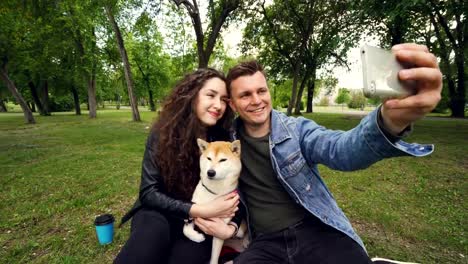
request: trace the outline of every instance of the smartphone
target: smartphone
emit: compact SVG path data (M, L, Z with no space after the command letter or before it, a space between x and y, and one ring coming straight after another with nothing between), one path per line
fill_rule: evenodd
M410 83L405 84L400 81L398 77L398 72L404 68L397 60L395 56L391 51L367 45L361 46L361 54L363 77L363 92L366 97L371 98L389 99L390 98L404 98L414 93Z

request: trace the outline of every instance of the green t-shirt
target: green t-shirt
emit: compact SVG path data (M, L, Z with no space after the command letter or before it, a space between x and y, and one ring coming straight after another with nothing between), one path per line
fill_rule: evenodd
M269 147L269 135L259 138L254 138L247 135L243 127L240 130L241 150L242 170L240 178L240 186L245 197L250 217L250 224L254 231L260 233L269 233L281 230L298 222L303 219L306 213L302 206L294 202L283 186L273 170Z

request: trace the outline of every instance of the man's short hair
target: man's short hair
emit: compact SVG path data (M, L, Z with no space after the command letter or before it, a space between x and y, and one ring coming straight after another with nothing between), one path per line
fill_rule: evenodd
M243 76L249 76L253 75L257 72L261 72L266 78L266 75L262 66L262 65L255 60L252 60L248 61L242 62L230 69L227 75L227 86L229 94L231 91L231 83L236 79Z

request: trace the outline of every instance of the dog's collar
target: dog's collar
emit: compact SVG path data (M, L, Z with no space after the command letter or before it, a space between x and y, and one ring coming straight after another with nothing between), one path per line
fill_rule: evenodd
M209 189L206 185L205 186L203 182L201 182L203 187L209 192L212 194L217 195L218 195L218 194Z
M201 182L202 186L209 192L214 195L218 195L218 194L214 192L205 185L204 184L202 180ZM228 194L236 190L236 189L233 190L225 194Z

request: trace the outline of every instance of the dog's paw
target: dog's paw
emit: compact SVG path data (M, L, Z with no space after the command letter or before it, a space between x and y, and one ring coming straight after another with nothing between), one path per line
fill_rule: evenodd
M186 224L185 226L184 224L183 232L186 237L195 242L197 242L199 243L204 241L205 240L205 236L201 233L198 232L194 230L194 228L193 224Z
M205 240L205 236L203 234L196 232L198 233L193 233L191 237L189 237L192 241L200 243L204 241Z
M247 231L247 226L245 221L242 221L240 226L236 235L237 238L241 238L247 235L246 233Z
M248 236L245 236L242 241L242 245L244 248L248 248L249 244L250 244L250 240L249 240Z
M237 233L235 237L238 238L244 238L242 237L246 236L245 231L243 228L239 228Z

